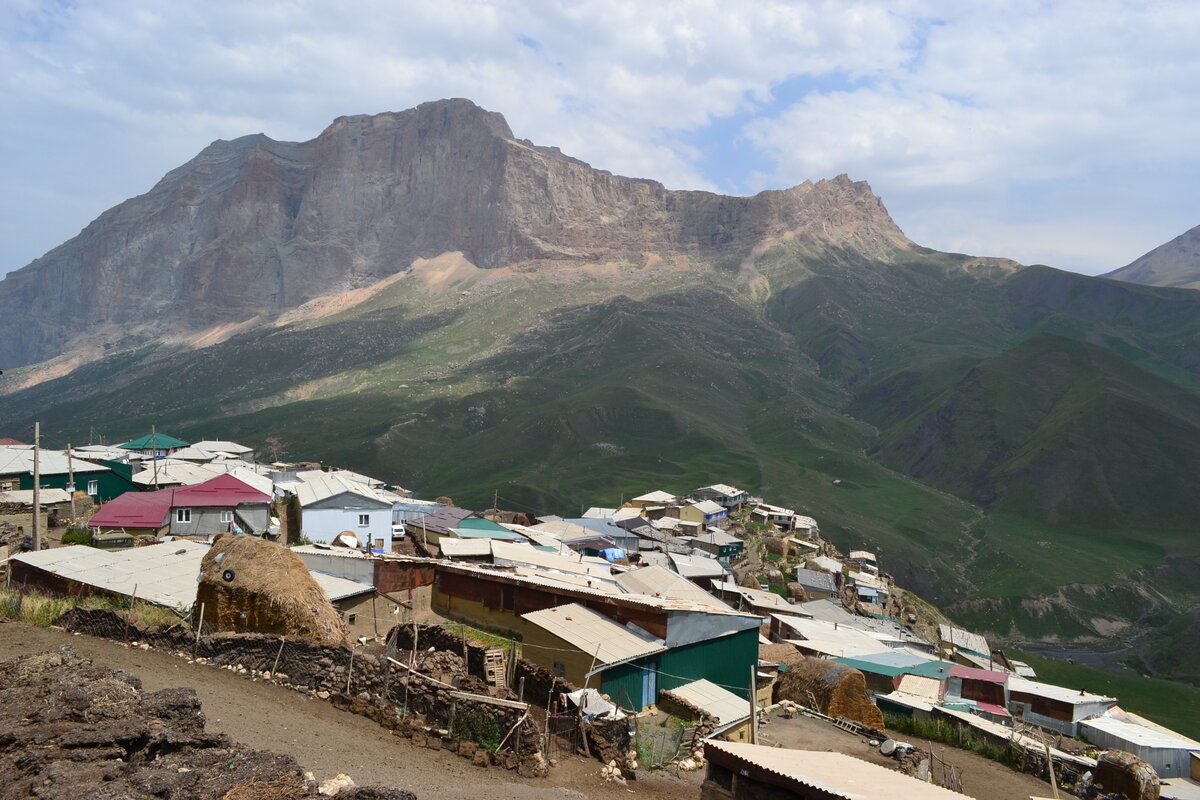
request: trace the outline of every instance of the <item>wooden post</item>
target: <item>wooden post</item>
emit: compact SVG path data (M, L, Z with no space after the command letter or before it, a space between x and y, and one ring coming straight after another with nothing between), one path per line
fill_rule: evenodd
M69 511L68 522L69 526L73 526L75 521L75 510L74 501L75 485L73 469L72 451L72 445L68 441L67 446L68 474L68 482L67 487L69 495Z
M751 729L751 735L750 744L757 744L758 736L757 708L756 697L756 677L757 665L751 665L751 669L749 687L750 707Z
M1057 800L1059 795L1053 762L1048 742L1044 742L1045 752L1047 760L1047 767L1049 774L1050 782L1052 789L1053 797Z
M508 688L512 688L513 683L515 676L516 647L514 639L510 639L510 645L508 659L506 666L506 679L505 683Z
M284 648L285 641L285 637L281 636L280 646L273 664L272 673L273 680L277 670L281 655Z

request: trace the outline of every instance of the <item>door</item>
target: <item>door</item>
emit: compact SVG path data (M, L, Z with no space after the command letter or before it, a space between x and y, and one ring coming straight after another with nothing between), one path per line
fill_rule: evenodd
M643 687L642 708L657 702L657 674L658 664L657 660L653 660L646 663L643 668Z

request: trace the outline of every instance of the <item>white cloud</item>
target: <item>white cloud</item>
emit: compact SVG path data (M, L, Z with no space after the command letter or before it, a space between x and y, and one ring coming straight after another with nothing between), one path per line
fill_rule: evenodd
M983 252L1003 253L1023 224L1045 224L1046 235L1028 234L1065 265L1090 263L1095 250L1070 226L1051 244L1056 218L1087 218L1086 207L1061 215L1043 204L1035 221L1021 216L1028 187L1084 180L1107 170L1175 162L1193 171L1198 106L1200 7L1192 3L1036 2L985 5L929 2L716 2L454 0L408 4L371 0L349 4L216 0L202 4L86 0L77 4L10 0L0 12L0 269L15 268L71 235L106 207L142 190L212 140L262 131L278 139L311 139L336 116L401 109L439 97L462 96L505 114L517 135L553 145L604 169L691 189L746 185L748 176L728 174L710 155L721 150L703 139L706 127L716 118L745 119L744 144L765 155L771 167L748 179L763 189L846 172L870 180L911 234L934 247L975 241ZM777 97L794 78L813 83L807 94ZM1200 216L1193 197L1176 202L1177 217ZM959 198L952 228L942 213L947 195ZM1084 198L1103 216L1096 191ZM1140 229L1130 208L1129 235Z

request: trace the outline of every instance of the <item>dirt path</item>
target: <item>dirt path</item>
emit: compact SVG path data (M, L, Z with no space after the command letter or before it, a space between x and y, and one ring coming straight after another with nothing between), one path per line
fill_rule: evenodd
M181 686L193 687L201 701L209 730L224 732L237 742L290 755L321 780L344 772L360 784L381 784L411 790L422 800L553 800L593 798L600 800L630 797L629 790L601 782L598 762L581 758L562 761L547 779L528 781L501 769L475 767L466 760L449 754L415 747L367 719L335 709L326 702L269 683L259 682L210 666L193 664L167 653L131 648L109 640L6 622L0 625L0 658L50 650L66 644L97 663L136 675L148 691ZM658 800L694 800L698 795L697 785L667 778L649 777L630 784L633 794Z

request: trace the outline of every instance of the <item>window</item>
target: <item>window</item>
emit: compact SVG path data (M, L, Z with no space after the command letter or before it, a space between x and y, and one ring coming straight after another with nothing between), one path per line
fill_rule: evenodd
M233 510L222 510L220 513L220 523L229 523L233 522Z
M181 508L176 510L176 523L191 523L191 510L187 508Z
M352 613L347 616L347 624L352 626L356 623L357 619L357 614Z
M501 608L502 610L511 612L515 610L514 595L514 587L511 585L503 585L501 588Z
M565 666L564 662L555 661L553 664L553 674L557 677L561 678L565 677Z
M87 494L93 496L98 495L98 480L90 480L87 484Z
M369 526L370 521L369 514L358 514L358 527L365 527Z

